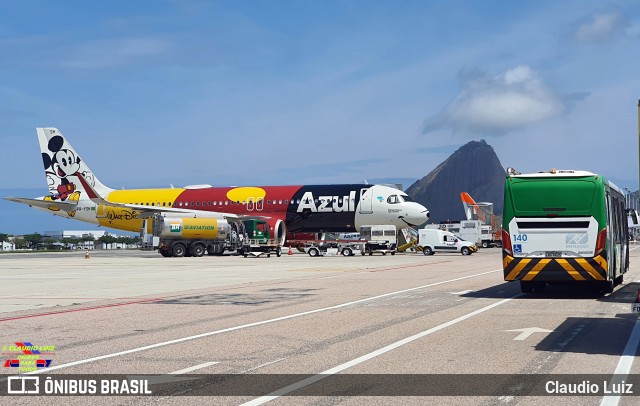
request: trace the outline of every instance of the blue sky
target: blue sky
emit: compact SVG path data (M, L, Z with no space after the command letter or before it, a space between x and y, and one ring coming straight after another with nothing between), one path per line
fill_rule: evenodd
M0 19L0 138L3 148L4 177L0 178L1 196L47 191L34 127L49 126L60 128L102 182L114 188L153 187L206 183L221 185L345 183L403 178L403 183L424 176L462 144L481 137L494 147L503 165L525 172L555 168L584 169L605 175L624 187L638 189L638 131L637 102L640 97L640 4L636 1L539 1L535 2L475 1L219 1L52 2L27 0L5 4ZM83 223L64 221L3 200L0 204L0 232L20 233L62 228L84 229Z

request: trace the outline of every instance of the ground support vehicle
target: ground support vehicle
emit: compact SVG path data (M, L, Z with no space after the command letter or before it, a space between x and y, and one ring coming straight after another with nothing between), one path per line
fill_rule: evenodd
M472 242L464 240L448 231L437 229L419 229L418 250L422 251L424 255L432 255L438 252L458 252L464 255L471 255L472 253L477 251L477 246Z
M377 252L385 255L388 253L395 255L397 248L397 230L395 226L391 225L363 225L360 229L360 233L361 239L365 241L364 250L361 255L367 254L371 255Z
M238 252L246 258L247 256L258 257L264 255L269 258L273 252L279 258L282 254L282 247L278 245L276 241L271 239L266 240L264 239L249 239L244 241L240 248Z
M547 284L562 283L578 285L592 285L605 293L611 293L615 285L621 283L629 267L628 225L624 194L619 188L601 176L587 171L559 170L529 174L522 174L509 167L505 183L504 206L502 229L504 280L509 281L519 281L522 292L543 292Z
M361 253L364 255L364 242L347 240L316 240L314 241L307 241L304 247L304 251L311 257L336 255L351 256Z
M303 251L312 256L337 255L350 256L358 254L364 255L369 254L378 253L395 255L397 246L396 226L391 225L371 225L367 226L361 226L359 235L347 239L327 240L329 239L319 240L293 241L288 242L303 246Z
M178 257L189 256L200 257L207 253L211 255L222 255L227 251L233 251L245 256L251 255L258 256L274 252L277 256L281 256L281 247L270 236L268 224L262 220L254 220L230 221L218 218L186 217L168 216L156 213L152 218L152 224L153 236L159 239L158 250L163 257Z

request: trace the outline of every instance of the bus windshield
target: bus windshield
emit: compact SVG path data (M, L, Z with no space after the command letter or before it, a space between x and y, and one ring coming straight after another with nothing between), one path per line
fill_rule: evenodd
M590 215L594 196L595 184L592 180L559 179L544 181L537 180L533 181L521 179L514 180L511 187L512 202L515 216L545 216L549 214L555 214L563 216L572 216Z

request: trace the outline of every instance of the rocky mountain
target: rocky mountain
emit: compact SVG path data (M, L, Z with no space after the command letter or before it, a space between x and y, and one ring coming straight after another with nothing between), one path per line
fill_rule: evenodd
M431 216L430 224L448 220L462 220L466 219L460 196L460 192L468 192L476 202L494 202L494 214L501 214L503 207L503 192L506 172L492 147L483 140L478 141L472 141L462 146L426 176L412 184L406 191L409 196L429 209Z

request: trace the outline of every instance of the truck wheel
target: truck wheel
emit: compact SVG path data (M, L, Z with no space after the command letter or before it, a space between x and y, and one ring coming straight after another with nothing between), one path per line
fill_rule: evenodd
M172 256L177 257L184 257L186 253L186 248L184 244L180 243L176 243L172 248Z
M313 257L317 257L319 254L319 252L317 248L310 248L308 251L309 256Z
M346 256L350 256L353 255L353 254L351 249L347 247L342 250L342 255L346 257Z
M163 250L159 250L159 253L164 257L170 257L172 256L170 252Z
M471 250L467 247L462 247L461 252L462 255L471 255Z
M204 244L200 243L195 243L197 244L192 245L191 249L192 253L191 251L192 256L197 257L201 257L203 256L205 252L205 248Z
M276 255L277 257L281 257L282 253L281 247L277 247L276 250Z
M606 281L602 282L602 284L601 289L603 293L608 294L613 292L614 288L614 281L612 280L608 281Z
M395 255L396 251L391 251L391 255Z
M486 241L482 241L482 248L487 248L489 247L489 243Z
M423 253L426 257L426 255L431 255L433 254L433 250L429 247L424 247L423 249Z

